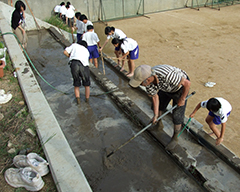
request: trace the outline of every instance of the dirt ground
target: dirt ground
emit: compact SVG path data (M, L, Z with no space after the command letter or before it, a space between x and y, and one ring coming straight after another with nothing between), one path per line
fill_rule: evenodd
M0 105L0 113L4 115L4 118L0 120L0 192L11 192L15 191L22 192L28 191L23 188L14 188L7 184L4 178L5 171L9 168L16 168L12 163L13 159L21 150L22 154L26 154L30 152L34 152L39 154L40 156L45 157L39 140L37 136L34 137L26 132L27 129L31 129L36 134L36 129L34 121L31 117L26 104L19 85L17 79L13 75L14 69L7 54L7 65L4 70L4 77L0 79L0 89L4 89L6 93L9 92L13 95L12 99L8 103ZM50 173L43 177L45 184L41 191L44 192L48 191L57 192L54 182ZM11 153L8 151L12 149L16 149ZM1 37L0 41L4 41Z
M239 47L240 37L239 33L240 29L240 5L232 5L234 6L222 7L220 11L208 8L202 8L198 11L190 8L147 15L151 18L141 17L109 22L108 25L120 29L126 33L127 37L131 37L139 43L140 53L139 59L135 62L137 66L144 64L154 66L160 64L169 64L181 68L187 72L191 80L191 91L196 91L196 95L189 99L186 114L187 117L199 102L206 100L212 97L222 97L228 100L231 104L233 108L232 112L227 122L227 126L223 143L226 146L240 157L240 145L239 141L240 137L240 123L238 122L240 103L238 99L240 93L238 80L240 51ZM210 133L210 130L205 122L205 118L208 112L206 109L200 109L195 116L198 121L203 124L205 130ZM95 24L95 30L98 34L102 45L107 37L104 34L104 25ZM103 51L109 55L114 56L113 51L113 45L109 42ZM216 82L215 86L211 88L205 87L204 84L209 81ZM127 64L125 69L128 69Z

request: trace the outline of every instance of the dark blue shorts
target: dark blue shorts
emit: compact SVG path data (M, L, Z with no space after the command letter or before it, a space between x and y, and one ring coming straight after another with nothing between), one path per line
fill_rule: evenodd
M77 33L77 42L82 39L82 35L84 34Z
M83 64L78 60L71 60L70 62L70 66L73 79L73 86L78 87L82 86L81 85L81 81L83 86L90 86L90 74L89 67L87 66L83 66Z
M96 58L100 57L99 56L97 45L92 45L94 46L88 46L87 48L90 54L89 59Z
M214 117L213 122L213 123L217 125L221 124L221 118L213 113L214 112L209 111L209 116ZM230 115L231 111L228 113L227 112L227 117Z
M138 59L139 55L139 48L138 45L135 49L129 52L129 56L131 60L135 60Z

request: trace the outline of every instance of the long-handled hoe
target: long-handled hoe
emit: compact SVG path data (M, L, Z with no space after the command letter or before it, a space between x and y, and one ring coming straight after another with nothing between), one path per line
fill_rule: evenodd
M127 144L139 135L153 125L152 124L151 122L150 124L145 127L131 138L126 142L117 148L107 155L107 159L109 157L117 151ZM159 117L157 120L158 121L161 119L176 108L177 108L177 105L174 106ZM189 95L187 96L185 100L186 100L195 94L196 93L195 91L193 92Z

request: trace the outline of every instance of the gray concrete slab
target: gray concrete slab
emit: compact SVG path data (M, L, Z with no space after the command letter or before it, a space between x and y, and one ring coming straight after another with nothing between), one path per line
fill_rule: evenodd
M17 74L18 80L27 104L29 109L36 124L37 128L37 132L43 146L44 152L48 161L50 165L51 172L58 190L59 191L67 192L72 191L92 191L71 149L60 128L58 123L49 106L34 75L32 70L20 49L20 48L14 36L10 35L5 35L4 38L5 43L8 49L9 54L12 61ZM5 19L3 15L2 9L3 7L1 5L0 14L0 28L2 33L13 32L9 24Z

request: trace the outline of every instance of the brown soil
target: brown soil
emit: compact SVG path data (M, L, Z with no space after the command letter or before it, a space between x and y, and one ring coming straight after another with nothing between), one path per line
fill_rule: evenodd
M187 72L191 80L191 91L196 91L196 95L189 100L186 112L187 117L199 102L214 97L222 97L228 100L232 104L233 110L227 122L227 126L223 143L226 146L237 155L240 156L239 148L240 130L239 131L240 124L237 120L240 114L239 107L240 109L238 82L239 59L240 55L239 44L240 38L239 34L240 24L240 4L227 7L222 7L220 11L208 8L202 8L198 11L191 9L186 9L164 12L148 15L151 18L141 17L109 22L108 25L122 30L130 37L134 39L138 42L140 49L140 54L139 59L135 62L136 66L143 64L147 64L153 66L160 64L169 64L181 68ZM199 122L203 124L205 131L211 132L204 120L208 112L206 109L200 109L197 113L195 117ZM104 32L104 28L103 24L95 24L95 30L98 34L102 45L106 39ZM114 56L113 47L110 42L103 51L111 56ZM205 87L204 84L209 81L217 83L214 87L210 88ZM128 69L126 64L125 69Z
M0 79L0 89L4 89L6 93L9 92L14 96L8 103L0 105L0 112L5 116L0 122L0 186L1 192L26 191L25 188L18 188L17 190L9 185L7 183L4 178L4 173L9 167L16 168L12 164L12 160L14 156L18 154L22 150L27 149L27 152L34 152L39 154L44 158L44 154L39 141L38 137L33 137L25 131L29 128L36 132L35 124L31 117L26 105L20 88L17 79L13 75L13 68L7 55L7 65L4 70L4 77ZM57 191L53 180L51 174L44 176L43 178L45 185L41 191ZM16 152L11 154L7 152L12 148L15 148ZM9 142L12 143L12 146L8 146Z

